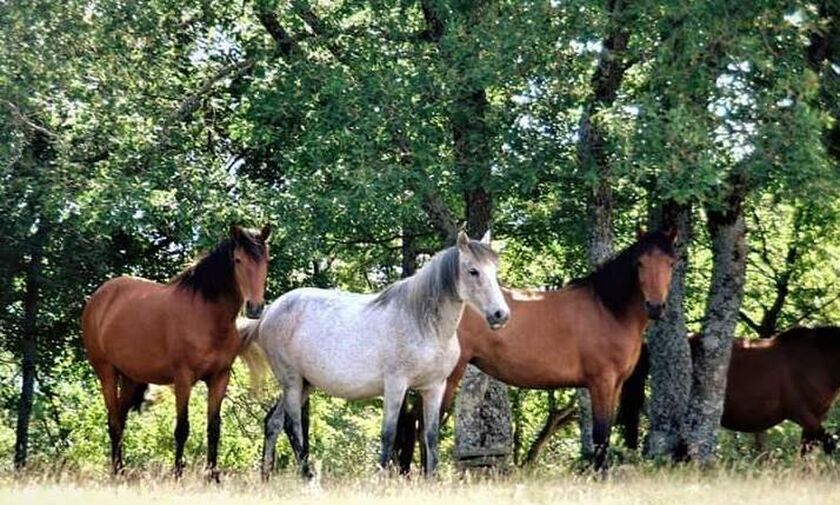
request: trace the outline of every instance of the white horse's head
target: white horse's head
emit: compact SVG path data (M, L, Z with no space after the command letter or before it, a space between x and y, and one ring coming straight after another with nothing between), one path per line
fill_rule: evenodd
M462 230L457 237L457 246L459 253L458 277L457 288L459 297L485 318L491 329L499 329L507 322L510 316L510 311L502 293L497 279L498 263L498 256L491 248L489 230L480 241L471 240Z

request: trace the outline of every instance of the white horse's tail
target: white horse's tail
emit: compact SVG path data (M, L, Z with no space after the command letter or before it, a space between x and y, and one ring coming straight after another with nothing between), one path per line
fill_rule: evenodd
M245 364L249 371L250 381L250 387L252 394L256 394L261 391L271 370L266 356L264 351L258 342L259 328L261 320L239 318L236 322L236 326L242 340L239 357Z

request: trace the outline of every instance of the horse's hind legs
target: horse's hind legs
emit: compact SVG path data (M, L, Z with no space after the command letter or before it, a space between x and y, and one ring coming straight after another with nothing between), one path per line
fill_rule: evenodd
M305 394L303 380L299 379L295 385L284 385L284 411L285 411L283 428L288 437L300 468L301 475L306 479L311 479L314 475L309 466L308 442L304 434L303 412L303 408L305 400Z
M183 456L185 444L189 434L188 408L192 385L191 381L181 379L176 377L174 386L176 402L176 426L174 434L176 444L174 473L176 478L181 478L183 471L185 465Z
M392 455L397 432L397 427L400 413L407 389L407 384L402 381L386 381L384 387L383 410L383 421L381 435L381 451L379 464L380 470L385 470L392 459Z
M284 414L283 397L281 395L265 416L264 423L264 437L263 452L261 468L261 476L263 481L267 481L275 465L275 455L277 439L278 435L284 424Z
M118 394L118 377L116 369L110 365L95 365L95 370L99 378L106 407L108 418L109 436L111 444L111 463L113 476L119 474L123 468L121 445L123 428L123 423L120 422L121 418Z
M804 456L810 452L817 443L821 444L825 453L828 455L832 455L836 447L836 442L833 435L824 430L821 425L820 428L808 430L803 429L803 433L801 441L800 456Z

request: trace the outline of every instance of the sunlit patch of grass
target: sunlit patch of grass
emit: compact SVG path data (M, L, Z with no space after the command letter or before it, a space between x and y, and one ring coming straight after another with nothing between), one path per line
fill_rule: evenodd
M620 466L612 469L606 478L590 473L560 473L537 470L516 472L499 476L463 475L448 471L436 479L384 477L372 472L344 478L324 478L316 484L302 482L292 473L278 474L269 484L261 483L257 472L225 474L222 485L206 484L199 469L192 469L181 481L175 481L166 469L150 469L128 473L114 480L101 472L32 471L22 474L5 474L0 477L0 504L61 504L108 505L187 504L208 505L217 503L256 504L301 503L371 504L501 504L514 503L537 504L659 504L690 503L699 505L720 503L741 504L827 505L840 503L840 469L830 461L805 460L798 465L784 468L766 466L717 468L704 470L693 467Z

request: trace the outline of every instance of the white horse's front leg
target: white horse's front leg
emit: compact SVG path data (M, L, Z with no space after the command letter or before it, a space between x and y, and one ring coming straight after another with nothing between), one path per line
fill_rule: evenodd
M381 453L379 465L381 470L386 469L392 458L392 454L396 435L398 419L407 388L407 384L405 380L400 379L398 380L386 380L384 387L383 406L384 406L382 430L381 435Z
M438 462L438 446L440 415L440 411L442 400L446 387L446 380L421 391L423 403L424 433L424 440L426 451L426 464L424 469L426 476L433 476Z

